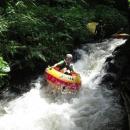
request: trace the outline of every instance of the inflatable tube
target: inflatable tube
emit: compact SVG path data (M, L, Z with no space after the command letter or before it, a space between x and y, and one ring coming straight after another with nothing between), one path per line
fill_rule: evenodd
M72 73L71 75L65 74L61 72L55 67L56 68L51 67L47 67L49 68L46 68L45 73L45 78L48 83L51 87L57 91L62 89L66 89L68 91L74 92L79 90L81 86L81 80L80 75L76 73Z

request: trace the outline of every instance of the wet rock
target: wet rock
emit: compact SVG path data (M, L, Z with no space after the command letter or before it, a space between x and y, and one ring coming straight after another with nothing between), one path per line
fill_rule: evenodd
M111 73L106 73L102 78L101 82L102 84L110 82L112 82L116 81L117 78L115 74Z
M105 62L110 62L113 58L113 56L111 56L107 58Z
M109 72L119 74L122 70L126 64L127 62L127 60L125 56L123 56L117 57L119 58L112 56L114 57L108 57L106 60L105 65L104 63L104 68L106 72L111 73Z
M124 103L127 113L128 113L129 127L130 125L130 86L129 88L130 84L130 38L126 43L116 48L112 54L112 56L108 57L105 62L103 68L102 72L104 73L103 77L102 78L101 84L110 84L120 91L120 92L122 96L123 101L124 99Z
M107 62L104 68L106 72L110 73L108 72L117 73L119 72L119 68L113 63L109 62Z

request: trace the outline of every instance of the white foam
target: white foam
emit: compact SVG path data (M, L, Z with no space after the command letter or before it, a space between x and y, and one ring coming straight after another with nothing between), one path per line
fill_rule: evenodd
M121 106L117 103L113 103L114 100L112 95L113 91L106 90L102 91L101 86L97 85L100 78L94 78L99 75L100 75L100 71L104 62L106 57L110 55L116 46L122 45L125 41L123 40L119 40L115 39L110 41L108 40L102 43L92 44L87 45L87 49L89 50L89 55L85 49L86 45L83 49L78 49L77 52L81 54L81 59L77 61L74 65L77 71L80 72L82 80L82 88L78 96L72 99L71 102L62 102L64 103L54 102L52 98L51 101L48 100L44 90L47 88L41 89L40 78L32 84L36 87L30 90L31 91L16 99L12 101L2 104L3 105L0 109L0 130L75 130L93 130L101 128L106 124L112 121L119 123L119 121L123 115ZM41 95L42 92L42 97Z

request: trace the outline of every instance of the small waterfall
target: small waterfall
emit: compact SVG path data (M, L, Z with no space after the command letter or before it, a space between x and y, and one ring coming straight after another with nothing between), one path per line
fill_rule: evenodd
M67 100L63 100L66 95L63 96L61 101L61 97L51 98L51 96L47 91L47 86L41 86L42 77L39 77L36 81L32 81L32 83L35 87L28 92L17 98L11 101L7 101L3 100L0 103L1 104L0 111L0 129L3 130L75 130L121 130L123 126L123 120L125 115L125 111L120 103L120 95L118 90L110 90L104 87L99 84L103 73L101 70L105 61L106 57L110 56L113 50L118 46L124 43L126 40L121 40L115 39L111 40L109 39L101 43L89 44L84 45L82 49L77 49L76 51L80 58L74 65L76 71L81 74L82 82L82 87L78 95L72 98L68 102Z

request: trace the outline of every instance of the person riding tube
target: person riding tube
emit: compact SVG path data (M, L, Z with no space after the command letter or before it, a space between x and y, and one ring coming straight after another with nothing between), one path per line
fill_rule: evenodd
M61 71L66 74L71 74L71 72L74 72L74 68L72 62L73 58L72 54L66 54L66 55L65 59L55 64L53 67L58 67L59 69L59 71Z

